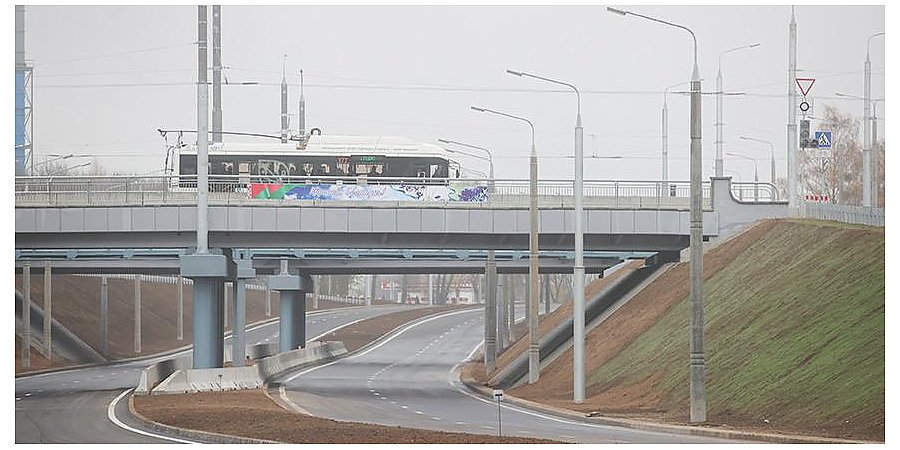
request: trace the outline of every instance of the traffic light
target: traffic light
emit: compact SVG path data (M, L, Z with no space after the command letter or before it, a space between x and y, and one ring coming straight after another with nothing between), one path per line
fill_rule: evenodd
M814 139L810 140L810 121L805 119L800 120L799 143L800 148L818 148L818 142Z

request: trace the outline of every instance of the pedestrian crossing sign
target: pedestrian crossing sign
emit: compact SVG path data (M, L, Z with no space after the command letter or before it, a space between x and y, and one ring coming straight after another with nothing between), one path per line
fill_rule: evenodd
M817 148L832 148L832 131L815 131L815 138L818 143Z

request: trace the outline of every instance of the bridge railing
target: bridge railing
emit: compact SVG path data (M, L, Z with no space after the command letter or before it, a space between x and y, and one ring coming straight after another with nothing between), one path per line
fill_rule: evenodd
M334 177L286 177L276 180L268 178L213 175L209 182L209 205L288 204L298 201L288 196L277 198L253 198L252 190L264 184L273 191L313 185L328 189L350 185L361 186L393 186L398 190L417 187L432 189L443 186L457 192L471 188L482 189L488 196L465 200L452 200L445 196L438 200L426 197L403 199L389 198L394 203L478 203L497 206L528 207L530 187L528 180L494 179L453 179ZM71 177L15 177L15 206L108 206L185 205L195 204L197 195L197 176L75 176ZM585 180L584 185L584 206L657 209L662 208L689 209L690 187L688 182ZM552 207L572 207L574 200L573 180L540 180L538 184L539 205L543 208ZM771 202L779 199L775 187L766 183L732 183L732 192L735 197L747 201ZM709 183L703 183L703 206L710 209L710 194ZM316 200L325 205L330 200ZM360 198L340 200L364 200Z

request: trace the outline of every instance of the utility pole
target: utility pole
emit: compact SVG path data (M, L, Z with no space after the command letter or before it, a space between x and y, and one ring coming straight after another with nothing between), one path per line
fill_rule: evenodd
M222 120L221 97L221 81L222 75L221 52L221 20L220 5L213 5L212 8L213 58L212 91L212 143L222 143Z
M797 123L796 63L797 59L797 32L793 5L791 8L791 19L789 25L789 51L788 96L789 120L787 134L788 201L789 214L795 216L798 214L798 190L797 167L796 155L798 146Z
M285 69L287 55L284 55L283 66L283 76L281 84L281 143L287 143L288 141L288 90Z
M303 72L302 68L299 72L300 76L300 97L299 101L298 122L298 136L303 137L305 134L305 108L304 89Z

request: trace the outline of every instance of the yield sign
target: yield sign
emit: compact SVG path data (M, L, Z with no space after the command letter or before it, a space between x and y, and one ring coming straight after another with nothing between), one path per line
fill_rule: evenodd
M805 97L813 85L816 79L808 78L794 78L803 96Z

